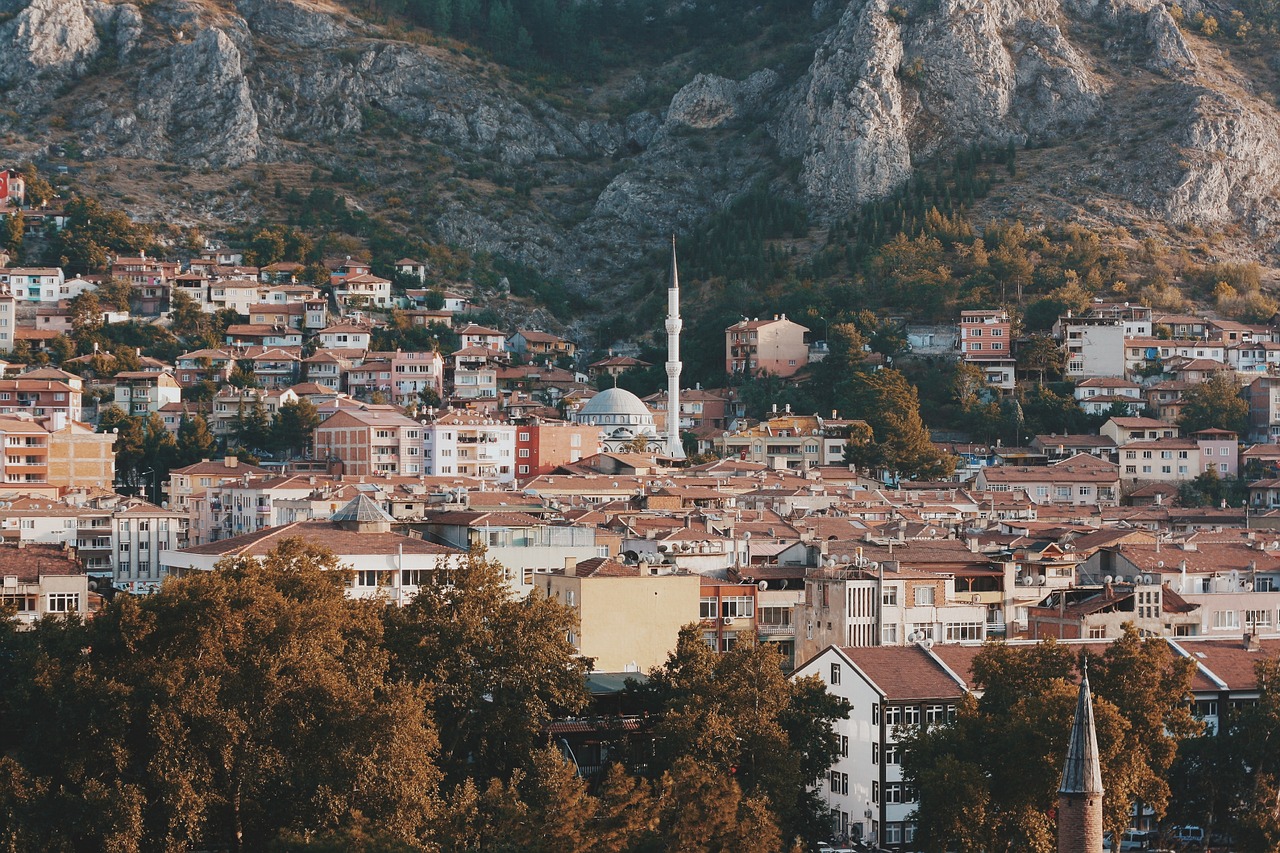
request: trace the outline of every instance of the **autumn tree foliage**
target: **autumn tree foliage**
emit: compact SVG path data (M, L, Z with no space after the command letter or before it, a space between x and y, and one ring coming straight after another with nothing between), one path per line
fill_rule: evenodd
M971 673L980 693L964 697L952 722L901 731L904 779L919 790L917 841L925 851L951 849L966 853L998 849L1052 852L1057 847L1053 816L1077 697L1076 673L1083 659L1068 648L1049 641L1031 646L1012 646L990 641L974 659ZM1163 816L1171 798L1166 780L1180 740L1199 730L1187 707L1194 664L1175 655L1164 640L1140 637L1130 624L1123 635L1100 655L1088 658L1104 790L1104 822L1117 836L1129 825L1131 804L1138 798Z

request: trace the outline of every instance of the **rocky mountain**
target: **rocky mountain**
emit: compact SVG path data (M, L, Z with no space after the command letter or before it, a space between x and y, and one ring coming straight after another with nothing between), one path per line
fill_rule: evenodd
M360 205L395 207L401 220L444 241L490 250L537 266L583 288L608 286L673 229L685 230L762 179L780 194L802 199L819 218L841 215L903 183L921 158L977 141L1033 149L1032 165L991 200L992 214L1077 216L1177 238L1177 225L1227 232L1231 248L1267 259L1279 238L1280 120L1264 41L1250 46L1191 32L1190 16L1230 14L1189 0L1178 10L1158 0L859 0L816 0L813 43L799 46L812 57L801 74L766 65L737 80L705 73L690 56L661 71L679 84L669 102L630 111L613 106L659 79L657 70L640 68L615 76L600 90L535 94L498 66L415 31L376 25L320 0L157 0L140 5L104 0L0 0L0 84L5 90L5 156L40 156L54 143L72 144L81 155L82 183L129 197L141 216L195 224L262 212L260 199L231 185L302 177L315 165L356 169L368 190ZM500 176L523 175L533 188L525 193L499 192ZM148 182L159 163L183 172Z

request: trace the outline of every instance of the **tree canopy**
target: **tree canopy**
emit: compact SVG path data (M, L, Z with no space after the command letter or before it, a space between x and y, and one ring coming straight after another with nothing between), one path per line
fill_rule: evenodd
M1242 396L1240 386L1230 371L1223 371L1215 374L1209 379L1186 390L1181 397L1183 405L1179 413L1178 423L1184 433L1188 435L1200 430L1213 428L1231 430L1243 438L1249 432L1249 404Z

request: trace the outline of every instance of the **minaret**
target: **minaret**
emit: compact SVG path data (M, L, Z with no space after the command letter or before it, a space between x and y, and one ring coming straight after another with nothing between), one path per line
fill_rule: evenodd
M1059 794L1057 819L1058 853L1101 853L1104 828L1102 807L1103 789L1090 690L1086 664L1084 668Z
M667 419L667 451L669 456L675 459L685 459L680 432L680 377L682 369L680 358L680 333L683 325L679 312L679 285L677 268L675 234L672 238L671 278L668 290L668 313L665 323L668 345L668 356L665 366L668 382Z

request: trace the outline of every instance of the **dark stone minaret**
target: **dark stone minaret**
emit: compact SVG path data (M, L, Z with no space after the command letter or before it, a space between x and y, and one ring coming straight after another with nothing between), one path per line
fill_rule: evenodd
M1103 790L1091 695L1086 665L1083 673L1063 775L1059 790L1057 823L1058 831L1058 853L1102 853L1103 815L1102 806Z

